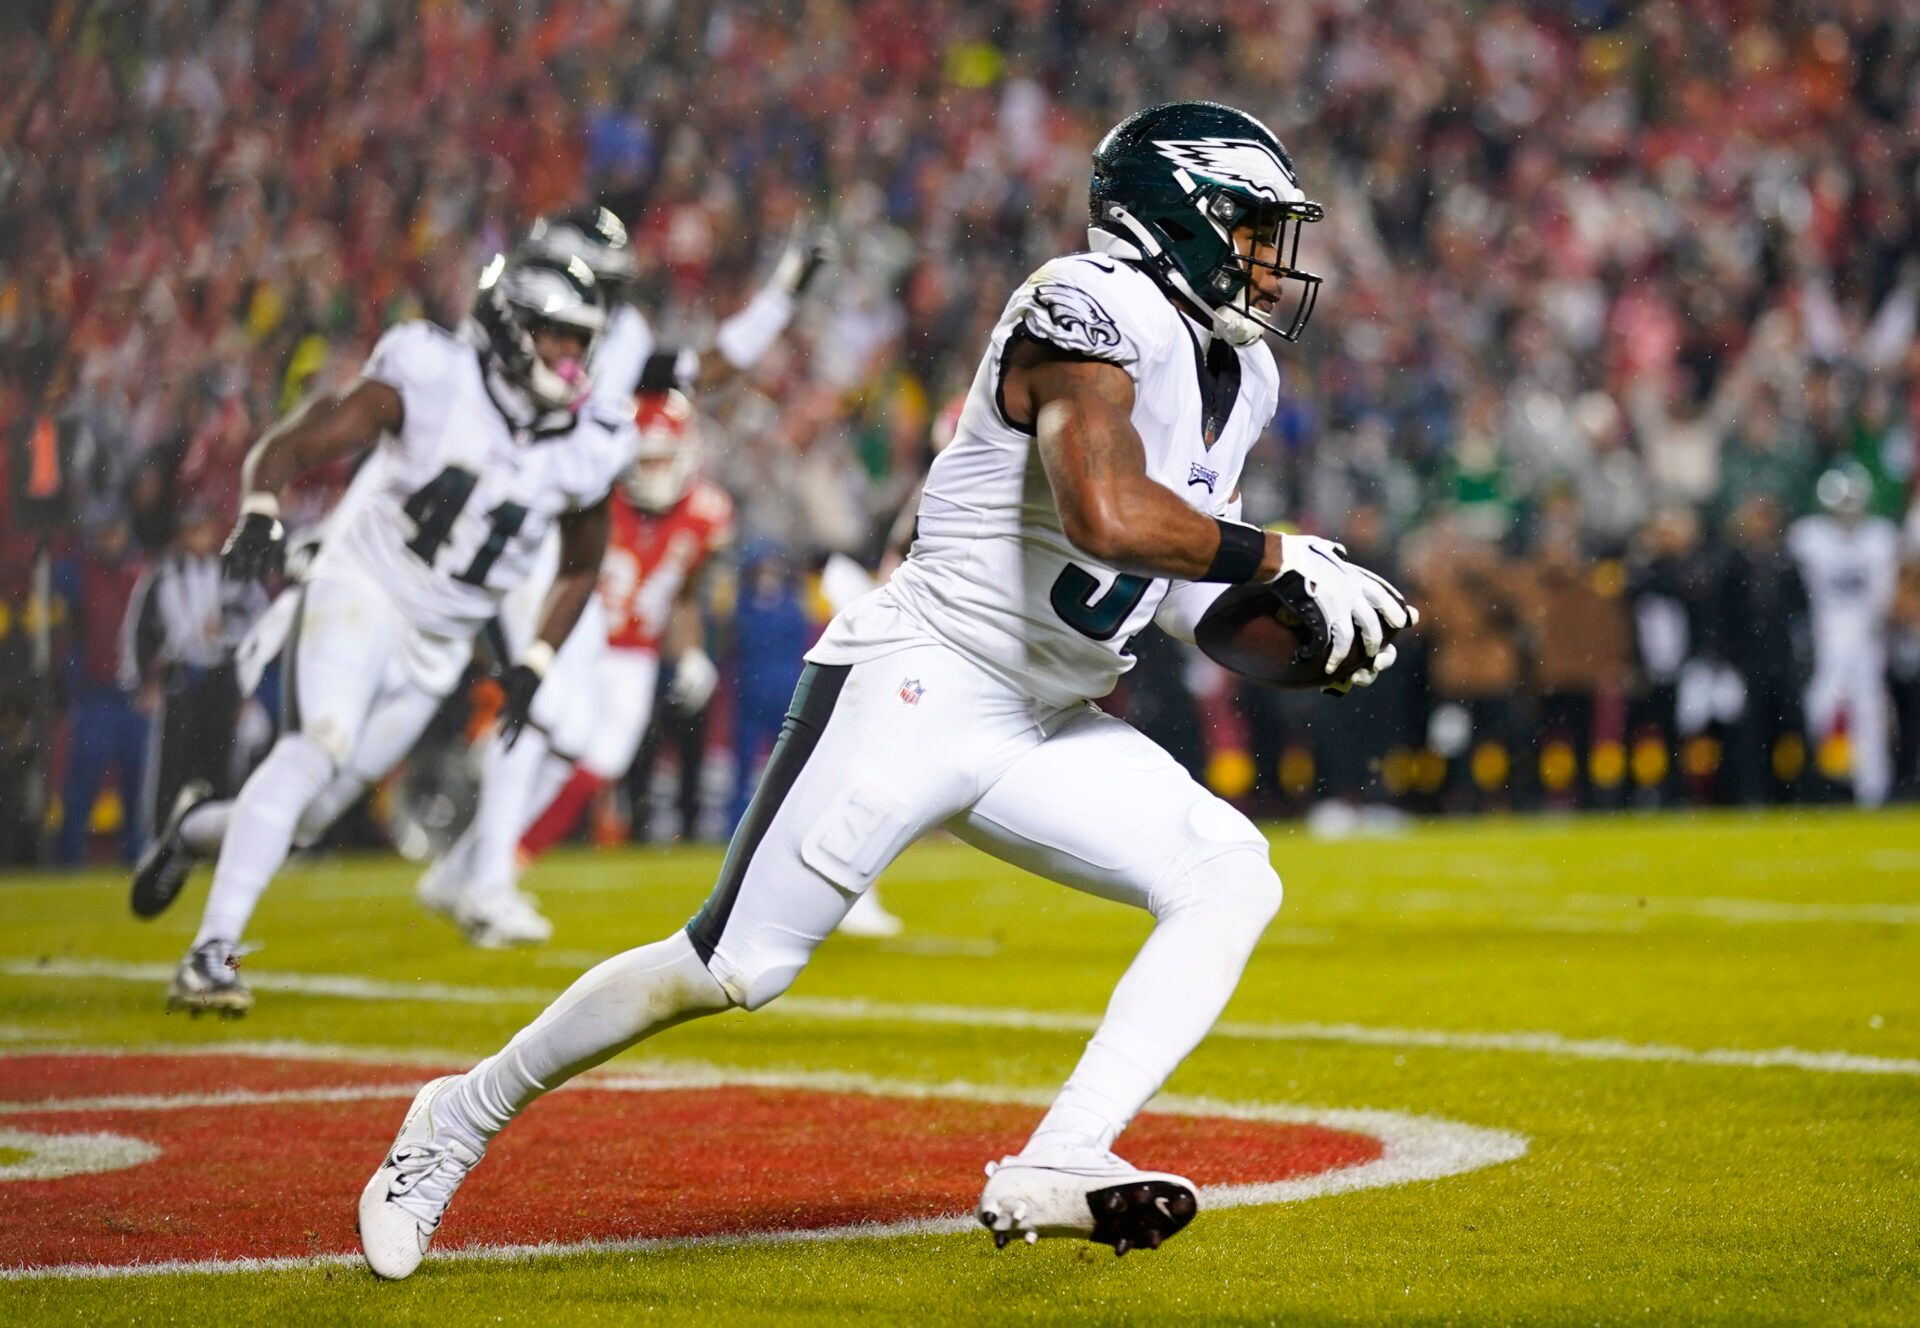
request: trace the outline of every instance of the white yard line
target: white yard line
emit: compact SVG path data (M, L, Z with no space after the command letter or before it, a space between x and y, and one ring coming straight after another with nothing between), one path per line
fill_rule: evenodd
M334 1103L383 1099L410 1100L419 1084L370 1084L283 1090L234 1090L205 1093L154 1094L128 1094L34 1100L0 1101L0 1116L105 1112L138 1112L211 1109L310 1103Z
M1201 1188L1202 1206L1209 1209L1296 1202L1369 1188L1439 1179L1518 1159L1528 1151L1524 1135L1400 1112L1222 1101L1164 1095L1149 1106L1156 1113L1313 1125L1372 1136L1383 1143L1383 1156L1373 1161L1292 1180ZM578 1086L606 1091L644 1092L739 1085L912 1098L1043 1105L1051 1092L962 1082L925 1083L838 1072L755 1071L695 1062L651 1063L645 1073L597 1074L582 1078ZM699 1246L752 1246L965 1233L977 1226L970 1217L957 1217L696 1238L668 1238L453 1248L429 1256L436 1262L493 1262L596 1253L647 1253ZM364 1085L261 1093L146 1095L7 1104L8 1113L195 1109L263 1103L412 1097L412 1088L402 1085ZM359 1265L359 1256L331 1254L290 1258L186 1261L131 1265L70 1265L0 1270L0 1281L125 1278L139 1276L300 1270ZM351 1064L352 1048L270 1043L192 1049L188 1054L318 1059ZM99 1055L91 1048L14 1049L5 1055ZM176 1048L116 1048L107 1054L167 1056ZM359 1052L362 1065L389 1063L381 1052ZM414 1054L404 1054L398 1063L417 1064ZM21 1133L20 1142L33 1145L35 1137Z
M1353 1024L1224 1022L1215 1027L1212 1037L1263 1042L1314 1042L1385 1047L1522 1054L1581 1060L1677 1064L1750 1069L1792 1069L1817 1073L1920 1077L1920 1058L1881 1057L1836 1050L1699 1048L1607 1038L1575 1038L1548 1031L1456 1031ZM841 1022L926 1024L1073 1034L1091 1033L1101 1016L1077 1012L1047 1012L1008 1007L886 1002L852 998L788 996L765 1008L767 1013L793 1018ZM492 1005L514 1003L544 1006L558 991L516 987L494 988L427 982L395 983L346 975L249 972L249 982L255 989L353 1000ZM61 958L47 961L13 960L0 963L0 973L12 976L164 983L172 974L172 966Z
M424 981L401 982L379 981L348 975L255 971L250 966L246 972L247 983L255 990L368 1001L416 1001L451 1004L477 1004L520 1003L544 1005L560 993L556 989L517 987L482 987ZM0 964L0 973L12 976L168 983L176 966L86 959L52 959L48 960L10 960Z
M1682 918L1738 925L1793 925L1814 924L1906 926L1920 924L1920 904L1882 903L1815 904L1755 898L1671 896L1589 892L1559 894L1542 891L1464 887L1382 891L1340 889L1314 893L1313 906L1340 912L1378 914L1382 912L1496 914L1489 925L1534 926L1542 914Z

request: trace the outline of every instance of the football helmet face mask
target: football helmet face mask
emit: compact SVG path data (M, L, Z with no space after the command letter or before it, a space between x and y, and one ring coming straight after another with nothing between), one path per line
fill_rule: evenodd
M644 392L637 398L635 420L640 437L636 461L623 480L624 491L631 502L642 511L658 515L670 511L690 489L701 460L701 440L697 414L688 396L676 388L660 392Z
M1210 313L1216 330L1235 344L1248 345L1266 331L1295 342L1311 317L1322 278L1297 266L1303 225L1323 219L1325 209L1305 197L1283 145L1262 123L1238 110L1208 102L1179 102L1140 111L1112 129L1094 149L1089 211L1089 237L1092 248L1139 264L1166 289ZM1236 232L1250 230L1254 241L1245 253L1236 243ZM1262 287L1263 275L1281 292L1269 302Z
M614 213L602 206L537 218L519 247L519 253L561 263L576 257L587 265L610 301L618 297L638 276L637 262L625 227Z
M593 349L606 323L605 299L590 269L578 258L556 261L540 257L496 255L482 271L473 312L488 360L507 385L523 393L537 412L572 409L585 397L591 386L590 371ZM539 352L534 335L545 328L567 332L583 342L580 353L550 360Z

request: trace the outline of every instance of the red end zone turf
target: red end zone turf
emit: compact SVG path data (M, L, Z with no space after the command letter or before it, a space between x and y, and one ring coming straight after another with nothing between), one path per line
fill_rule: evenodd
M1024 1105L737 1086L630 1091L582 1086L544 1099L497 1142L450 1212L436 1248L793 1231L966 1214L977 1197L983 1162L1015 1149L1036 1120L1037 1108ZM0 1058L0 1131L21 1152L21 1136L114 1134L156 1146L160 1156L136 1166L91 1174L0 1182L0 1268L298 1256L354 1251L353 1203L425 1072L418 1067L229 1057L29 1055ZM1126 1155L1141 1166L1181 1171L1203 1185L1294 1179L1374 1161L1384 1150L1376 1137L1313 1125L1147 1114L1125 1136ZM214 1094L312 1094L332 1090L343 1100L215 1103L75 1101L81 1099L202 1097Z

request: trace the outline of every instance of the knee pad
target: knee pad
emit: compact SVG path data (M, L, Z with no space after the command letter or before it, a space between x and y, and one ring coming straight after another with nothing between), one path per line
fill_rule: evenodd
M1175 869L1175 879L1189 879L1203 896L1218 896L1224 892L1244 901L1252 912L1264 911L1261 926L1277 912L1281 901L1281 882L1270 862L1270 845L1258 828L1242 813L1218 797L1208 795L1194 802L1188 813L1189 845Z
M1259 851L1237 850L1221 855L1202 868L1202 890L1205 895L1233 909L1237 917L1257 935L1275 917L1283 902L1283 885L1263 846Z

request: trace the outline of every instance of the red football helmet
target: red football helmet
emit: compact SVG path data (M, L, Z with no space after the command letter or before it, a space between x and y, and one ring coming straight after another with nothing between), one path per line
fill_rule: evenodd
M697 414L689 397L678 389L644 392L637 397L635 420L640 439L638 457L623 481L628 498L640 509L656 514L671 511L692 484L700 463L700 433Z

